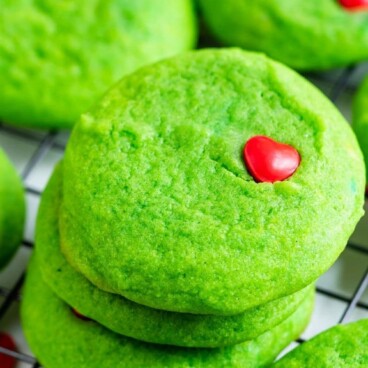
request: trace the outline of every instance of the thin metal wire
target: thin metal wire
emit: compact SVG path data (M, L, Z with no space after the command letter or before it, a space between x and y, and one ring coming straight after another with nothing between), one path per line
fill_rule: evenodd
M43 138L40 143L37 149L32 156L28 162L22 173L23 182L24 181L25 181L33 169L40 160L44 157L47 152L52 146L55 139L56 133L57 132L51 132Z
M339 323L343 323L344 322L348 319L352 312L356 307L364 292L367 289L368 285L368 269L367 269L364 275L354 293L352 298L344 312L339 321Z
M19 278L14 286L10 291L6 297L4 301L0 307L0 320L1 320L9 308L13 301L17 299L17 296L22 285L24 280L24 273L22 273L22 274Z
M345 303L350 303L352 299L353 296L349 297L345 297L332 291L324 289L320 287L317 287L316 290L319 294L324 295L326 296ZM368 310L368 304L363 302L358 302L356 306L360 308Z
M349 67L344 69L334 84L332 89L330 93L330 98L332 102L336 103L339 97L349 84L349 81L356 69L356 66L351 66Z
M11 356L17 359L30 364L34 364L36 360L34 357L8 349L0 346L0 353L2 353L6 355Z
M350 242L347 245L347 247L359 252L363 253L367 255L368 255L368 247L361 246L361 245Z
M4 287L0 287L0 297L5 298L9 296L9 295L12 291L12 289L9 289ZM19 292L14 298L14 300L19 301L21 298Z
M25 190L27 193L32 194L38 196L42 196L40 195L43 193L38 190L33 188L27 187L26 186Z
M31 133L27 131L22 130L0 123L0 130L9 134L9 135L18 137L29 141L33 141L37 143L39 143L43 136L39 136L36 134Z
M10 293L10 289L4 287L0 287L0 297L5 297Z
M27 241L28 240L23 240L22 243L22 245L29 248L33 248L34 245L33 242Z

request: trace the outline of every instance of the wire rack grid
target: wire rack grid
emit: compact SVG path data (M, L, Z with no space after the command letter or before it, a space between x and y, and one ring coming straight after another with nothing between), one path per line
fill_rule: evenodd
M22 333L19 317L19 304L21 297L21 290L28 260L33 248L35 218L40 197L55 164L62 157L68 137L68 133L55 131L43 132L16 128L0 123L0 143L15 165L23 180L26 192L27 204L27 218L24 236L20 249L8 267L0 273L0 331L4 331L13 336L16 341L18 348L16 352L0 347L0 353L11 355L17 359L17 368L41 367L29 349ZM344 323L368 317L368 215L366 215L358 225L345 250L332 268L317 281L317 290L316 307L310 325L300 338L289 346L284 353L320 332L338 323ZM361 65L323 74L310 74L305 76L313 83L323 90L349 120L351 119L350 112L351 99L363 76L368 73L368 65ZM368 201L366 201L366 210L368 210Z

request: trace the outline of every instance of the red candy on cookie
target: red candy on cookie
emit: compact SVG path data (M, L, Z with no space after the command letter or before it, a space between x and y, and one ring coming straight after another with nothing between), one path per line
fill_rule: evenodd
M277 181L283 181L291 176L299 166L301 160L298 152L296 149L289 145L277 142L266 136L254 136L246 142L243 153L245 162L248 170L253 177L258 182L266 182L273 183Z
M0 347L1 347L14 351L18 350L17 349L15 343L12 337L7 334L3 333L0 333ZM15 357L10 356L3 353L0 353L0 367L3 368L15 368L17 362Z
M352 11L367 10L368 12L368 0L339 0L340 4L347 9Z

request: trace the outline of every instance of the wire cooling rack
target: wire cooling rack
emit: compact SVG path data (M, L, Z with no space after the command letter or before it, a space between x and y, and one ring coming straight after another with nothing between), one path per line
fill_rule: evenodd
M0 123L0 145L7 153L22 177L26 191L27 205L27 221L23 241L17 254L10 264L0 275L0 330L14 336L18 349L17 353L0 347L0 353L14 356L18 360L17 368L40 367L27 345L22 332L19 319L19 305L26 266L33 247L35 218L41 194L52 171L54 165L63 155L68 134L56 131L44 132L14 128ZM290 349L326 329L339 323L344 323L368 317L368 213L362 220L347 245L346 249L332 268L318 280L316 305L311 323L300 339L290 345L285 351ZM348 119L351 119L350 112L351 100L354 93L363 76L368 73L368 65L362 65L324 74L312 74L306 75L311 81L326 93ZM366 209L368 212L368 201L366 201Z

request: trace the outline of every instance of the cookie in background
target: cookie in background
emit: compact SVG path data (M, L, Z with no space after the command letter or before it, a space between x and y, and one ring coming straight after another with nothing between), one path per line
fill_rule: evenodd
M214 36L225 45L242 47L246 49L264 52L269 56L299 70L325 70L345 66L368 59L368 6L366 0L320 0L316 1L294 0L228 0L224 1L204 0L199 0L204 19Z
M24 126L44 128L70 128L81 113L87 110L103 92L124 75L144 65L176 54L194 47L196 43L196 21L191 0L107 0L103 1L91 0L65 0L61 2L49 0L24 1L20 0L0 0L0 121Z

